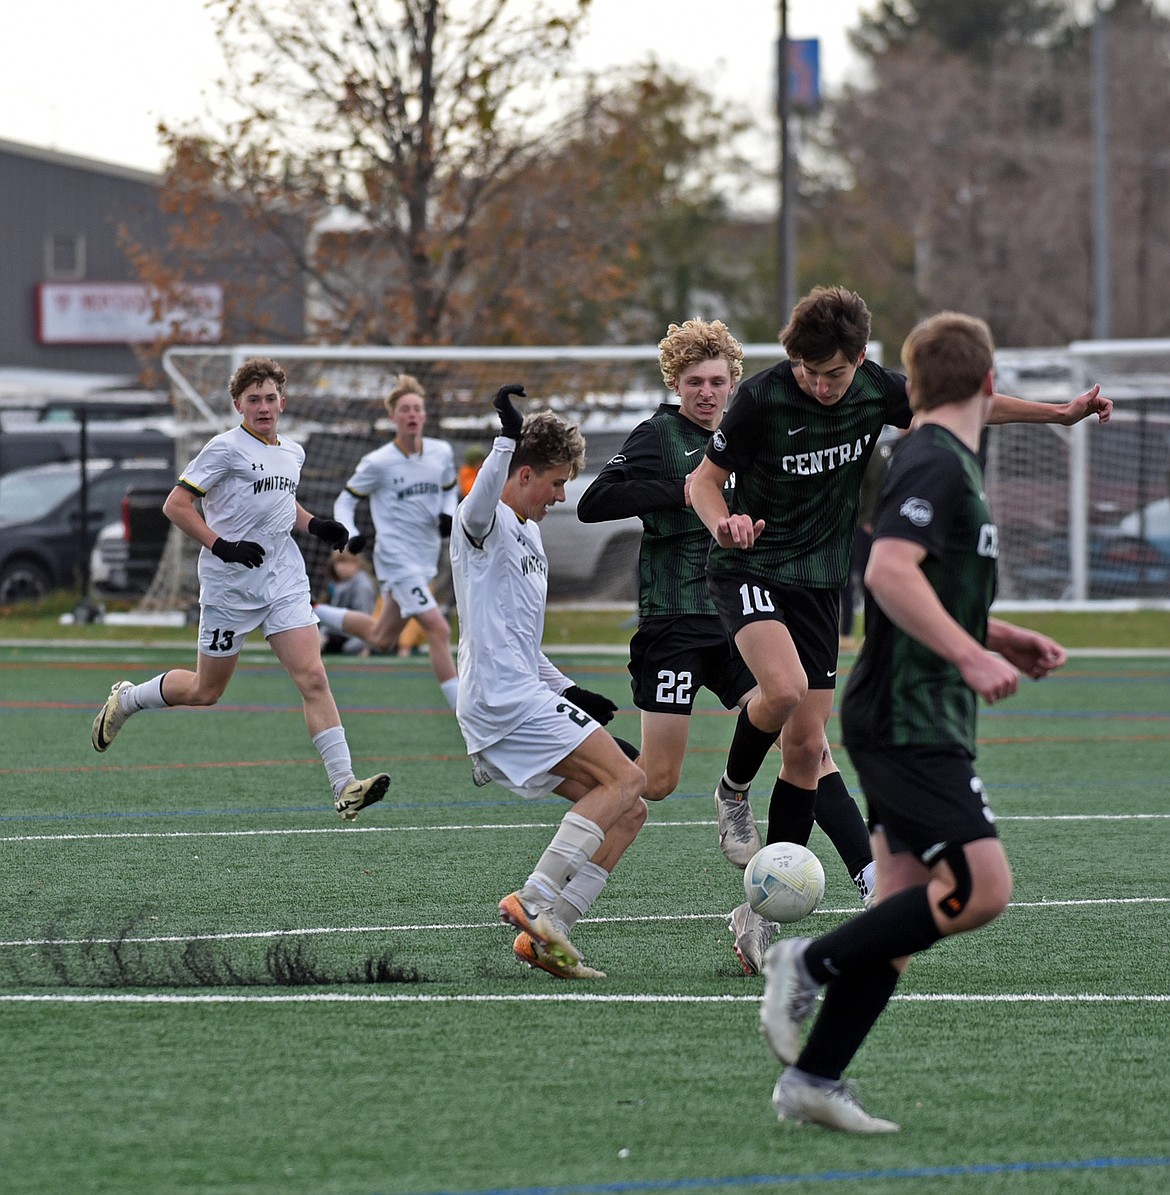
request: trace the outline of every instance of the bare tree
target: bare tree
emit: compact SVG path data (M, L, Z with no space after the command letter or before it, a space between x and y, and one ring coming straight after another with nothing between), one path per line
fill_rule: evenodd
M164 129L171 156L162 202L172 217L170 261L129 244L141 274L161 288L178 276L197 277L259 242L283 250L274 277L307 290L310 336L338 341L395 343L607 340L655 337L687 308L692 293L721 279L734 287L738 274L706 249L727 218L724 196L749 169L733 147L745 124L693 82L668 76L655 62L594 80L573 75L569 52L590 0L281 0L213 0L229 67L226 83L236 115L218 128ZM228 335L249 335L261 293L229 295ZM242 219L223 219L224 203Z
M1051 45L1003 44L986 62L946 51L931 35L916 33L873 58L873 85L848 91L835 110L835 145L850 167L852 184L870 209L875 225L903 229L913 243L912 262L903 262L903 275L920 313L952 306L985 316L1003 345L1062 343L1091 334L1091 97L1087 30L1076 28ZM1170 143L1164 120L1170 93L1170 35L1166 21L1144 0L1124 0L1110 14L1110 105L1114 115L1110 165L1113 195L1115 330L1118 335L1165 335L1170 329L1170 218L1167 191ZM879 258L899 248L875 238L866 251ZM895 341L906 329L900 327L883 333Z
M324 247L316 237L285 245L297 271L313 280L318 333L339 339L437 341L448 335L451 301L471 262L470 231L482 210L539 154L557 104L567 53L589 0L460 0L279 0L212 0L228 69L223 88L236 113L219 128L163 129L172 156L168 190L187 197L188 212L228 194L270 233L294 216L303 228L353 231L355 237L332 236ZM202 247L213 253L215 236L205 236Z

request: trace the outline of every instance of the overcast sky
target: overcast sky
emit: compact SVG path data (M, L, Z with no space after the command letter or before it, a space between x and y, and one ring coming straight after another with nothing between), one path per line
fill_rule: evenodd
M155 128L161 118L182 125L203 112L222 61L203 0L24 0L6 6L0 49L0 138L149 170L163 165ZM773 49L779 26L778 0L593 0L589 34L580 44L580 64L597 68L643 61L652 53L665 64L683 67L718 96L739 101L766 120L771 120ZM840 81L851 65L845 34L872 0L788 0L790 38L819 38L823 81L830 88Z

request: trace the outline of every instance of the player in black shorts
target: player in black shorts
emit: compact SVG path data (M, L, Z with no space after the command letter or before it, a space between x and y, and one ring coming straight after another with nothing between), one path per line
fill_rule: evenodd
M942 313L916 326L903 347L916 428L895 451L879 497L867 582L866 636L841 704L843 737L868 803L880 895L875 908L816 939L792 938L773 944L765 959L761 1026L784 1069L773 1092L773 1105L781 1120L816 1122L839 1130L870 1133L897 1131L896 1123L868 1115L840 1078L892 995L908 957L953 934L974 930L998 917L1009 901L1013 879L982 785L974 772L977 697L992 703L1017 691L1020 671L1038 680L1065 663L1065 650L1048 637L988 617L996 587L997 531L985 500L977 447L993 400L993 346L987 324L962 314ZM803 1049L800 1029L813 1013L821 986L826 996Z
M767 841L806 843L827 783L845 788L838 772L825 777L825 743L837 672L837 601L847 577L862 480L884 424L906 429L912 420L904 376L865 360L871 320L864 301L851 290L817 287L797 304L780 338L789 358L742 383L691 482L692 505L716 540L708 562L708 577L717 608L760 689L741 712L717 792L728 798L745 795L779 732L783 766L769 805ZM1113 406L1096 387L1065 404L1045 404L994 394L987 422L1052 422L1071 425L1095 413L1106 422ZM744 935L767 938L775 929L743 906ZM730 474L735 473L734 509L729 512L723 488Z
M663 799L677 788L689 736L690 718L698 691L705 686L728 710L743 706L754 693L757 684L732 642L713 604L705 572L712 539L688 502L689 477L702 458L742 371L743 349L722 322L696 319L672 325L659 345L661 374L680 404L663 402L653 416L632 431L618 454L608 462L578 502L578 515L585 523L635 516L644 522L639 561L639 624L629 649L634 704L641 712L641 765L647 776L647 799ZM818 799L816 817L865 895L867 872L873 873L869 839L860 811L841 785L844 802ZM732 864L744 868L762 843L747 801L740 796L725 800L715 796L721 847ZM756 947L756 937L743 937L734 912L731 927L740 959L748 973L756 973L769 937Z

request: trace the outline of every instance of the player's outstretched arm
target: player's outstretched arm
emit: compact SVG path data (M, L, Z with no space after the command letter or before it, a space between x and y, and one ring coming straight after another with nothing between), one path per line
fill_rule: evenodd
M333 518L347 528L349 535L345 550L356 555L361 553L367 545L366 537L357 530L356 510L359 500L358 495L347 487L341 491L334 503Z
M474 543L480 544L490 532L495 523L497 511L517 442L501 432L480 467L470 491L458 507L453 523L453 531L460 527Z
M1053 423L1070 426L1096 414L1100 423L1109 422L1113 409L1113 401L1100 394L1100 385L1094 385L1090 390L1067 403L1056 404L1027 400L999 393L993 394L988 424L1023 423Z

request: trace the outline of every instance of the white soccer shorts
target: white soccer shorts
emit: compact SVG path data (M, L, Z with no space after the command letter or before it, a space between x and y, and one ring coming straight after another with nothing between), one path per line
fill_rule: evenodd
M552 770L600 726L561 695L547 691L544 696L534 701L532 710L527 719L505 737L473 755L485 772L497 783L525 799L538 799L552 793L565 779Z

